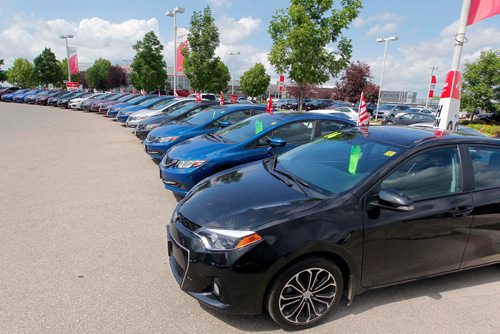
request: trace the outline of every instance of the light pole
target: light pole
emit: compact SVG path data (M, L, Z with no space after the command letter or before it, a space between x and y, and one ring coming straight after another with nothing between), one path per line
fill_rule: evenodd
M383 38L379 38L375 41L380 42L385 42L384 53L383 60L383 64L381 73L381 77L380 81L378 98L377 105L377 111L375 115L375 120L377 120L378 116L378 111L380 104L381 93L382 91L383 79L385 64L386 60L387 46L389 41L395 41L399 40L399 37L395 36L390 36L392 37Z
M173 17L174 25L174 75L173 90L174 96L177 95L177 30L176 17L178 13L181 14L185 12L185 9L181 7L175 7L174 9L166 12L165 15L171 17Z
M234 52L229 53L229 55L233 56L232 76L232 87L231 94L234 95L234 91L235 73L235 59L236 55L240 55L240 52L238 51Z
M425 107L427 110L428 106L429 98L429 93L432 87L432 83L433 73L435 69L438 69L438 67L433 65L433 66L428 67L431 69L431 74L430 78L431 78L429 85L429 89L427 93L427 95Z
M62 35L62 34L58 37L61 39L65 39L66 44L67 58L67 62L68 78L68 82L71 82L69 58L69 52L68 43L68 39L73 38L74 36L70 34L66 35Z

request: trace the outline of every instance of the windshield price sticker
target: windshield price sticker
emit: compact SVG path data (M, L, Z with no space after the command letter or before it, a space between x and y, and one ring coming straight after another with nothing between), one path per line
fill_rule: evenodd
M349 161L348 172L351 174L356 174L357 166L361 156L361 149L360 145L354 145L351 147L351 151Z
M255 134L257 134L263 131L263 124L262 120L256 120L255 123Z

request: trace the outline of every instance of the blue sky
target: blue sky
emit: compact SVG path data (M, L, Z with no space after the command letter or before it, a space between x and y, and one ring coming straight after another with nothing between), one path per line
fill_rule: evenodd
M273 67L266 61L271 42L267 30L268 24L275 9L287 7L290 2L285 0L264 1L260 0L186 0L118 2L102 0L70 1L46 1L36 0L24 1L0 0L0 58L5 58L7 67L15 57L25 57L31 60L47 46L51 48L59 58L65 57L64 42L56 37L61 33L71 33L76 36L70 43L78 48L79 58L83 65L90 64L97 58L104 57L115 63L123 64L134 55L131 45L148 31L154 30L165 45L165 57L169 67L173 62L173 20L163 14L167 10L179 6L184 7L187 12L178 16L178 26L188 28L192 12L210 5L221 35L221 45L216 52L232 70L231 51L240 51L241 55L236 57L236 78L257 62L263 62L270 74L276 78ZM353 42L353 60L361 60L371 65L374 82L379 83L384 44L375 42L375 38L397 35L401 40L389 44L384 83L384 88L417 91L421 98L427 88L429 73L428 66L437 65L438 89L450 65L453 48L453 37L462 4L462 0L421 0L417 1L385 0L366 0L359 16L345 33ZM500 15L469 27L467 35L470 42L464 46L463 61L473 61L481 50L500 49ZM336 79L332 78L326 85L333 85Z

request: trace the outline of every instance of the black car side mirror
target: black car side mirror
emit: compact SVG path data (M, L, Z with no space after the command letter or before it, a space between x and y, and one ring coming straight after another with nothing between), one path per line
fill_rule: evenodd
M398 192L393 189L381 189L378 195L378 200L371 203L373 205L390 210L397 211L412 211L414 208L414 204L413 200L406 195Z

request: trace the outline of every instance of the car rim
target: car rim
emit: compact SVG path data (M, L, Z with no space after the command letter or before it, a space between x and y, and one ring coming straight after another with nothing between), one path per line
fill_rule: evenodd
M281 292L279 300L279 308L282 315L285 319L295 324L306 324L318 319L328 312L335 299L336 293L336 281L332 274L325 269L317 268L310 268L302 271L293 276L285 285Z

